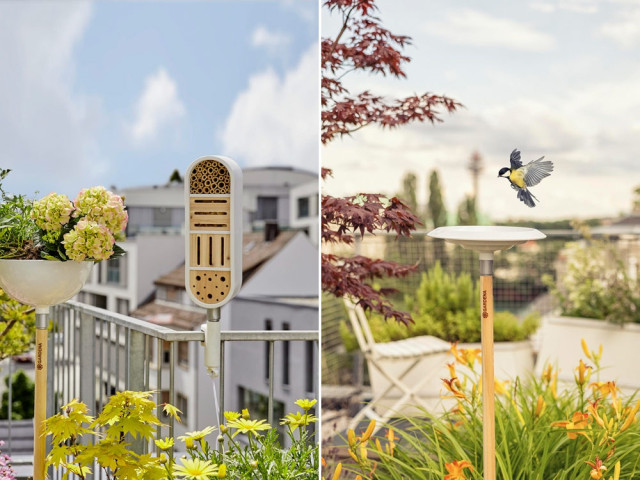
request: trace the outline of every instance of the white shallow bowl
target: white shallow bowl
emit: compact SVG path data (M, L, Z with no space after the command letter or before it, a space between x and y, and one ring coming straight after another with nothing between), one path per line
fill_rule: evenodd
M521 227L495 226L451 226L437 228L428 233L428 236L440 239L460 245L465 248L480 252L489 253L510 248L515 245L524 243L531 240L539 240L547 237L537 229Z
M90 273L94 262L59 261L39 260L0 259L0 287L10 296L21 303L42 308L52 306L66 301L73 297L83 286Z

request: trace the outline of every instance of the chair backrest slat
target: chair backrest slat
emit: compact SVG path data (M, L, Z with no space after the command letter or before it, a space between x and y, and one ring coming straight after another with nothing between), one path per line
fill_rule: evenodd
M350 321L359 346L364 353L372 351L375 344L376 343L369 325L368 320L364 311L360 306L355 303L348 297L344 297L344 302L346 306Z

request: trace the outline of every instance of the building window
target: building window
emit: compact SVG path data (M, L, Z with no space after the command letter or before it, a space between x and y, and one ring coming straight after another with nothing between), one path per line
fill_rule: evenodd
M290 384L290 342L283 342L282 345L283 349L282 356L282 381L284 386L289 386ZM291 329L289 323L285 322L282 327L282 330L287 331Z
M116 305L117 312L124 315L128 315L129 313L129 300L127 299L117 298L116 301L117 307Z
M270 361L269 352L269 346L271 342L266 341L264 344L264 363L265 367L264 376L267 381L269 381L270 375L270 368L269 359ZM268 319L265 322L265 331L270 331L273 329L273 325L272 320Z
M119 258L110 260L106 261L107 267L107 277L106 282L109 284L120 284L121 274L120 276L121 267L121 263Z
M189 346L188 342L178 342L178 364L183 367L188 368L189 364Z
M94 306L99 308L106 309L107 307L107 297L104 295L94 294L90 294L92 298L90 300L90 304Z
M153 208L153 227L168 227L172 226L172 209L164 207Z
M315 346L313 341L306 341L305 344L305 355L306 359L305 366L305 392L315 392L314 383L315 354Z
M298 209L297 216L299 218L304 218L309 217L310 210L309 206L310 202L310 198L308 197L302 197L297 199L297 205Z
M176 404L175 406L182 412L181 417L182 421L184 422L188 417L188 400L186 396L178 392L176 395Z
M257 196L257 209L256 220L277 220L278 206L278 197Z

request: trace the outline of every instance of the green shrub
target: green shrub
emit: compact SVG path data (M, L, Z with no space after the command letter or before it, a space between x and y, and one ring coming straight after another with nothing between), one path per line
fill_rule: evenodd
M394 322L386 321L379 315L370 315L369 323L376 342L388 342L421 335L432 335L451 342L458 341L464 343L479 342L481 337L480 306L480 293L479 286L474 284L469 275L464 273L458 276L444 272L438 262L430 271L422 274L421 282L414 296L405 296L405 302L415 322L407 326ZM494 340L498 342L526 340L539 327L539 315L530 313L522 322L510 312L495 312L494 317ZM355 338L344 321L339 330L347 348L356 348Z
M543 282L549 287L551 292L558 302L561 314L565 316L573 316L605 320L615 324L640 323L640 281L629 276L616 248L611 242L592 239L586 231L586 242L573 242L567 245L565 255L567 260L566 271L556 282L548 275L543 276Z
M30 419L34 417L34 400L35 384L22 370L18 370L13 376L11 380L12 390L12 420ZM0 419L8 419L9 394L6 390L2 395L2 403L0 409ZM4 379L5 386L9 388L9 376Z

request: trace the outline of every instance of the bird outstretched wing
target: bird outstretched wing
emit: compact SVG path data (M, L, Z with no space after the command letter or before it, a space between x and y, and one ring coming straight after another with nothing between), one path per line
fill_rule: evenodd
M541 180L550 175L553 170L553 163L550 161L543 161L544 156L536 160L531 161L523 167L524 181L527 187L531 187L536 185L541 182Z
M510 159L511 169L514 170L518 169L518 168L522 167L522 164L520 152L516 149L514 149L510 155Z

